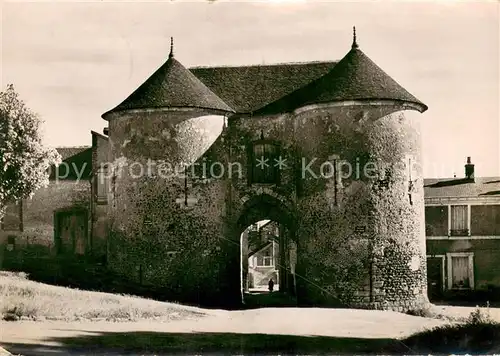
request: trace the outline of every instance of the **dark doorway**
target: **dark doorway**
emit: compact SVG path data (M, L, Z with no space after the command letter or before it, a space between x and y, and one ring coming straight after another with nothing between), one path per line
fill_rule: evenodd
M427 269L428 291L428 297L431 302L435 301L439 301L443 299L444 279L444 258L441 256L434 256L430 257L427 257Z
M85 210L66 210L56 212L55 216L56 224L56 237L55 235L57 250L59 254L69 254L84 255L86 250L87 234L87 214Z

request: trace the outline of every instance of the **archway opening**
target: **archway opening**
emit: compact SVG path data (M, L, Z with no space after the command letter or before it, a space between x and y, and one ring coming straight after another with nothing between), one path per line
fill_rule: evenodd
M295 274L297 262L297 245L295 237L294 220L291 213L276 199L264 196L260 196L247 204L239 220L240 232L239 240L240 246L240 287L242 301L245 307L288 306L297 306Z

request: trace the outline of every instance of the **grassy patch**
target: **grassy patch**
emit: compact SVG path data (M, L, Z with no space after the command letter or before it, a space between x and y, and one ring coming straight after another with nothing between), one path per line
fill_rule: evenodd
M401 342L405 346L405 350L399 350L408 353L426 354L431 353L461 354L465 353L480 354L498 354L500 351L500 324L496 323L468 324L452 324L435 328L412 336Z
M467 321L467 319L460 317L446 314L441 311L432 304L428 303L426 305L422 305L408 311L406 314L419 317L436 319L448 321L453 322L463 322Z
M469 317L457 322L442 326L437 327L411 336L406 339L401 341L401 352L416 354L443 353L461 354L465 353L480 354L498 354L500 351L500 323L493 320L490 315L488 306L485 311L478 307L470 313ZM432 313L432 309L422 311L426 314Z
M36 320L42 319L56 319L70 321L85 319L99 319L119 321L134 321L144 319L151 319L163 321L204 317L208 312L198 308L184 306L173 303L168 303L130 296L80 290L48 285L28 280L25 273L0 272L0 314L3 320L16 320L25 317Z

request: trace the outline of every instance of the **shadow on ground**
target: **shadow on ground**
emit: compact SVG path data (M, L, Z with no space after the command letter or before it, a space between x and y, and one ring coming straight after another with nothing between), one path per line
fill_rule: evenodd
M278 292L274 292L270 293L266 291L264 292L259 292L245 293L244 298L244 304L242 309L249 309L265 307L297 307L297 301L294 297L284 293Z
M108 355L113 354L130 355L134 354L147 355L180 355L193 354L212 355L229 354L262 355L276 354L285 355L312 354L318 355L345 354L370 354L387 349L403 352L409 351L400 345L398 341L389 339L371 339L306 336L256 334L216 333L170 333L148 332L110 333L98 333L86 332L83 336L52 339L47 341L61 343L60 347L54 346L42 348L38 345L18 344L4 344L11 353L20 353L25 356L36 355Z
M38 355L179 355L191 354L212 355L228 354L257 355L279 354L284 355L313 354L317 355L346 354L404 354L408 355L429 354L498 354L500 350L500 324L489 324L471 325L451 325L416 334L404 340L388 339L333 337L254 334L220 333L186 333L136 332L118 333L81 331L82 335L71 337L62 337L45 340L45 342L57 343L61 346L48 346L21 344L3 344L9 351L27 356Z

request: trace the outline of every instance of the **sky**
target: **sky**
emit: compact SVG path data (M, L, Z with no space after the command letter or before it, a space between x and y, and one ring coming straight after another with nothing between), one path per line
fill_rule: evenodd
M91 144L90 130L101 132L106 123L100 115L121 102L167 59L170 46L170 36L174 37L176 59L186 66L248 65L252 64L339 60L349 51L352 40L352 25L356 26L358 43L363 51L388 74L430 108L424 113L411 113L421 121L424 175L428 177L463 177L466 157L470 155L476 167L476 176L500 176L500 77L499 62L500 3L495 1L466 2L462 1L393 2L385 1L343 2L295 0L239 1L188 1L174 0L159 2L124 2L88 1L2 2L0 82L3 90L10 82L30 108L44 119L43 131L45 143L50 146L79 146Z

